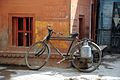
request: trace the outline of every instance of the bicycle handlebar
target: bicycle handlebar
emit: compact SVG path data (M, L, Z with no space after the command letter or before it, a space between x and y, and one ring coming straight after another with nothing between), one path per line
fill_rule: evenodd
M63 33L61 32L56 32L50 27L52 26L48 26L47 29L48 29L48 33L53 33L59 36L59 35L63 35ZM86 38L82 38L81 41L85 41L83 40L90 41L94 41L92 39ZM78 33L76 33L71 36L75 37L78 36ZM78 40L79 40L79 39L78 38Z
M50 27L52 26L49 26L47 27L48 31L52 31L52 33L59 35L63 35L63 33L61 32L56 32Z

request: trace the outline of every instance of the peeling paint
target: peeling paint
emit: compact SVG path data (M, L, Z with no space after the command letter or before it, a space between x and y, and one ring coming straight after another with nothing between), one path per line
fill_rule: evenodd
M68 27L69 23L67 22L52 21L35 21L35 42L36 42L43 39L46 35L47 33L47 26L50 25L52 29L53 29L57 32L62 32L64 35L61 36L69 36L69 30L68 32L69 26ZM52 39L52 43L57 47L61 49L65 49L68 48L68 43L65 41L55 40L54 42ZM53 36L59 36L54 34L53 34ZM60 44L57 44L58 43Z

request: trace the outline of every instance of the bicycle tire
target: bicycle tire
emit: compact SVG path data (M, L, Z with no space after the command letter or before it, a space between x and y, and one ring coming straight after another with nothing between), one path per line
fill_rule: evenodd
M41 68L47 63L50 56L50 49L48 45L44 42L42 41L40 41L35 43L31 46L30 46L26 54L25 55L25 61L28 68L33 70L37 70Z
M80 48L82 47L83 42L81 42L74 46L71 51L71 57L73 60L71 62L74 67L81 72L91 72L97 69L99 66L101 62L101 60L102 52L100 48L96 43L90 41L87 43L91 46L92 52L92 59L89 61L88 62L86 65L86 61L88 60L81 58ZM90 64L91 61L91 65ZM89 64L90 66L88 66Z

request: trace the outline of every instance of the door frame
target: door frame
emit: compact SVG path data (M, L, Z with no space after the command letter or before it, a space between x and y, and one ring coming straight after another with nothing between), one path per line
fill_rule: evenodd
M79 38L82 39L85 35L85 16L83 15L79 15L79 26L78 24L79 28ZM82 23L81 21L82 24L80 26L80 19L82 19ZM83 27L80 27L81 26Z

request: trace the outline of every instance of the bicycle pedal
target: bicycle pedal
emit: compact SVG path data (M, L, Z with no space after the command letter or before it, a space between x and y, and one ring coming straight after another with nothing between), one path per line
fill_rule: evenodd
M60 64L62 62L57 62L57 64Z
M57 62L57 64L59 64L65 60L66 60L64 57L63 59Z

